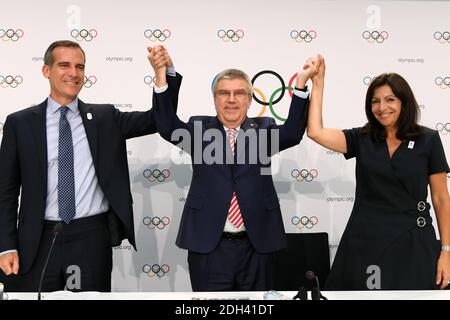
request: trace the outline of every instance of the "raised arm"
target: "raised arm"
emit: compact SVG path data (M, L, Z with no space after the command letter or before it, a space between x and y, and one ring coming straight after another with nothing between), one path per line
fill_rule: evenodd
M156 75L153 97L153 115L157 129L162 138L184 150L190 153L190 139L193 135L193 126L189 123L185 123L178 118L174 104L178 102L178 92L181 79L177 81L177 92L176 96L171 93L174 84L172 78L176 79L180 77L177 73L177 77L167 76L168 68L173 67L172 61L166 49L162 46L156 46L152 48L148 48L149 54L148 59Z
M147 47L148 53L148 58L158 77L161 86L161 81L169 84L166 90L172 101L171 105L174 111L176 112L178 101L178 96L180 88L182 76L175 72L172 61L166 49L162 46L157 46L153 47ZM115 112L115 117L122 131L124 137L127 139L155 133L157 132L157 128L152 109L145 111L141 111L123 112L116 109ZM166 69L169 74L168 78L166 78ZM171 73L169 68L172 68Z
M156 77L155 83L158 88L162 87L167 84L166 73L168 65L172 65L172 61L171 61L166 49L162 46L156 46L152 47L147 47L148 53L148 59L151 65L154 70Z
M346 139L342 130L329 128L324 128L323 124L322 115L323 94L324 88L325 66L324 58L320 54L318 55L319 67L318 74L312 77L313 86L308 116L307 131L307 136L322 146L331 150L343 153L347 153Z
M310 58L298 72L295 85L296 88L292 97L288 115L285 122L281 125L276 125L274 120L270 128L279 130L279 150L271 149L271 155L284 150L300 143L306 129L308 107L309 103L308 94L304 92L299 92L298 89L302 90L305 88L307 81L317 74L318 70L318 58Z

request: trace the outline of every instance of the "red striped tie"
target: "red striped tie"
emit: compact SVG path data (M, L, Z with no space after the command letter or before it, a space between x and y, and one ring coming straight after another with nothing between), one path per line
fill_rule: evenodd
M233 192L231 202L228 213L228 218L231 223L237 228L240 228L243 224L243 220L237 199L235 192ZM234 129L228 129L228 140L234 157L235 149L235 144L236 130Z

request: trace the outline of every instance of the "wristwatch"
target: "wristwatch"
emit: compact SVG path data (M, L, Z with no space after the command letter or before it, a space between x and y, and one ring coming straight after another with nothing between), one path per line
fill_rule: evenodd
M441 250L442 251L446 251L450 252L450 245L442 245Z
M295 91L296 90L304 92L307 92L308 91L308 87L306 84L305 86L302 90L301 88L295 87Z

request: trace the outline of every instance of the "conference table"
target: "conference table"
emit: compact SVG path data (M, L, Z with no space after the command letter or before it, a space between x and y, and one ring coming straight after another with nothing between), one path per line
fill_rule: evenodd
M263 300L267 301L272 300L285 300L290 299L295 296L298 292L290 291L280 291L278 296L264 292L253 291L251 292L113 292L109 293L91 292L83 292L75 293L68 291L58 291L47 293L45 292L41 294L41 300L193 300ZM450 300L450 290L409 291L393 291L371 290L369 291L322 291L322 295L328 298L328 300ZM12 293L7 293L9 300L37 300L37 293ZM307 299L311 299L311 294L309 291ZM273 299L266 300L269 296Z

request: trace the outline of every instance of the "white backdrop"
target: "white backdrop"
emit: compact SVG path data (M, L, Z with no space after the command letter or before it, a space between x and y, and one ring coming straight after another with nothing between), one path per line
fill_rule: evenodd
M287 83L306 59L320 52L326 57L327 69L324 109L324 122L328 127L348 128L365 124L364 99L369 79L383 72L396 72L404 76L412 87L422 111L421 123L432 128L438 128L448 157L450 148L450 62L450 1L314 1L283 0L267 3L263 1L165 0L132 0L119 2L78 0L1 1L0 15L0 128L8 114L44 100L49 92L48 81L40 74L44 51L54 40L67 39L79 41L87 56L85 87L79 96L82 100L95 103L113 103L122 111L145 110L151 107L152 72L146 57L146 46L164 44L172 55L176 70L184 76L178 112L181 119L187 120L190 115L203 114L214 115L214 108L210 88L213 77L223 69L232 67L243 69L252 77L264 70L274 71ZM114 249L113 291L190 291L190 286L185 252L174 245L181 214L192 173L188 158L157 135L128 140L127 146L134 205L138 253L126 242ZM320 147L305 136L300 145L283 152L274 165L274 178L280 199L286 232L328 232L332 259L351 211L354 197L354 160L346 161L343 156ZM256 96L262 101L277 100L281 83L274 75L264 74L255 79ZM274 112L281 117L286 117L289 98L287 91L280 102L273 105ZM248 115L272 115L271 111L254 101ZM309 174L306 180L293 178L304 168ZM161 271L156 275L149 270L164 265ZM307 225L296 224L302 216ZM160 181L148 178L153 173Z

